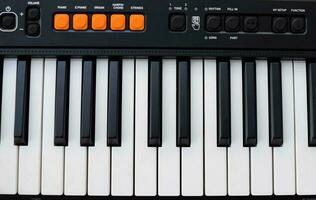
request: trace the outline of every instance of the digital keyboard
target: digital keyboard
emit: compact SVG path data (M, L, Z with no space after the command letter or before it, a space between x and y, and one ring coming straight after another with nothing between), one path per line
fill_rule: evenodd
M0 6L0 199L52 200L63 199L77 200L124 199L205 199L210 200L245 199L311 200L316 198L316 0L151 0L86 1L70 0L1 0Z

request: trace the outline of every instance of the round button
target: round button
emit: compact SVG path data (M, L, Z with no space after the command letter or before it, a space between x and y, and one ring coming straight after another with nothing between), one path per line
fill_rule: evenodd
M291 19L291 29L292 33L304 33L306 28L305 22L305 18L303 17L295 17Z
M29 24L27 25L26 34L33 37L39 36L40 32L40 25L36 23L31 23L33 24Z
M220 31L222 27L221 18L220 16L213 16L209 15L208 17L207 15L206 24L206 30L210 32L216 32Z
M36 21L40 19L40 11L39 7L29 7L27 10L27 20L34 21Z
M227 16L225 19L225 30L228 32L236 32L240 31L240 17L238 16Z
M258 30L258 18L254 16L247 16L249 17L245 17L244 20L244 31L247 32L257 32Z
M5 13L1 15L0 20L0 25L3 30L12 30L16 28L16 15L12 13Z
M272 28L273 32L278 33L283 33L287 32L288 28L288 19L285 17L277 17L273 18Z
M169 27L171 31L182 32L180 31L185 31L186 29L186 16L182 14L172 14L174 15L170 15L169 22Z

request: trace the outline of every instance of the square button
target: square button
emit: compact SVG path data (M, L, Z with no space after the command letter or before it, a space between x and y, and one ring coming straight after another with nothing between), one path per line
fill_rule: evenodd
M111 18L110 22L111 26L111 30L116 31L124 31L126 28L126 18L124 14L113 14L112 16L111 14Z
M55 14L54 19L54 29L60 31L64 31L69 30L69 15L67 14Z
M107 19L106 15L102 14L93 14L92 17L92 29L98 31L106 30L107 26Z
M291 32L294 33L304 33L306 30L306 21L304 17L294 17L290 19L291 23Z
M130 21L129 19L130 26L130 30L135 31L143 31L145 27L145 18L143 14L133 14L131 15L130 16Z
M27 25L26 28L26 33L28 36L35 37L40 35L40 25L37 23L31 23Z
M85 14L75 14L73 17L73 29L77 31L84 31L88 29L88 16Z
M173 14L169 16L169 29L172 31L178 32L182 32L186 30L186 16L183 14Z
M28 7L27 10L27 20L35 21L40 19L40 8L38 7Z

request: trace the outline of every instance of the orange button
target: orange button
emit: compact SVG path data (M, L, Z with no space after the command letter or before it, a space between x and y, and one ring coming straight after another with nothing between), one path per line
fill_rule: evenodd
M121 14L114 14L112 15L111 16L111 30L117 31L121 31L125 30L126 22L125 15Z
M85 14L77 14L73 15L73 28L74 30L83 31L88 29L88 16Z
M55 14L54 19L54 29L59 31L64 30L68 30L69 28L69 15L67 14Z
M107 20L106 15L102 14L95 14L93 15L92 16L92 29L95 30L105 30L107 26Z
M130 23L129 21L130 30L135 31L143 31L145 27L145 18L143 14L134 14L130 15Z

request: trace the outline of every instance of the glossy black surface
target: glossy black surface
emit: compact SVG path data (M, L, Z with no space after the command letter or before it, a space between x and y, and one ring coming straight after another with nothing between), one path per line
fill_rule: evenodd
M220 147L229 147L231 144L231 88L230 83L231 85L230 78L230 64L229 60L223 59L217 61L217 146Z
M0 102L2 102L2 93L3 87L2 89L3 85L3 58L0 58ZM0 111L2 111L2 103L0 103ZM0 122L1 120L2 114L0 114ZM1 141L1 132L0 134L0 143ZM1 129L1 122L0 124L0 131Z
M54 144L57 146L67 146L68 144L68 137L69 105L69 92L70 70L70 60L66 58L61 58L57 60L56 77L55 103L55 121L54 140Z
M81 136L80 140L81 146L94 146L95 140L95 98L96 70L96 63L95 59L91 58L88 58L83 60L82 72L82 80L81 113Z
M243 61L243 116L243 145L246 147L253 147L257 145L257 101L256 94L257 96L256 83L256 66L255 61L245 60L247 61Z
M280 61L269 61L268 72L268 76L269 98L269 139L270 143L269 143L271 147L279 147L283 145L283 121L282 94L282 75L281 70L282 70Z
M148 108L148 146L153 147L158 147L162 145L162 63L161 59L158 59L154 58L149 61L149 90L148 92L149 96L148 101L149 99Z
M307 76L308 104L308 145L311 146L316 146L316 62L311 62L307 64Z
M30 80L30 59L28 58L19 58L17 62L16 86L15 112L14 136L14 144L17 145L28 145L28 132L29 110L29 102Z
M190 85L190 63L189 59L184 58L180 58L177 62L177 146L180 147L189 147L191 143L191 113L190 96L191 92Z
M110 146L121 146L121 126L122 104L122 60L119 58L109 59L109 68L108 91L108 108L107 113L108 111L107 124L107 145Z
M87 55L100 53L107 49L113 49L107 54L102 55L116 54L121 55L130 55L134 53L133 49L137 49L137 55L150 55L154 50L161 53L167 51L169 56L178 55L185 49L192 54L206 50L210 56L214 53L209 50L224 51L231 49L238 50L240 54L245 54L249 51L258 51L264 55L263 51L280 51L286 55L298 55L304 52L315 57L316 29L316 1L288 0L281 1L259 0L243 0L242 2L234 0L198 0L188 2L184 0L173 0L133 1L123 0L119 3L125 4L120 10L113 9L113 3L118 3L112 0L102 2L103 10L96 9L100 4L99 0L80 1L80 6L87 6L82 10L75 9L78 4L78 0L68 0L40 1L41 21L41 33L39 37L30 37L25 34L27 14L19 15L25 12L28 6L28 0L1 0L0 5L0 11L3 12L7 6L11 6L11 12L16 13L18 17L18 28L11 33L0 32L0 52L11 55L24 54L37 55L41 54L50 55L72 54ZM121 13L128 15L132 13L141 13L145 15L146 22L144 31L140 32L125 31L121 32L106 30L108 31L71 31L65 32L55 31L53 27L53 16L55 12L72 13L97 13L101 12L106 14ZM240 16L239 33L229 33L221 31L212 33L206 30L207 15L220 15L224 18L228 16ZM289 25L292 17L305 17L306 32L292 33L288 25L286 33L272 33L272 21L273 17L286 17ZM186 29L180 32L170 31L169 18L171 14L185 15L186 23ZM243 32L244 20L246 16L261 16L258 20L258 32ZM200 16L200 29L196 30L192 24L192 16ZM94 49L87 52L81 51L85 49ZM281 7L283 11L274 10ZM237 8L231 12L230 8ZM227 24L232 24L230 19ZM299 8L301 12L297 12ZM302 24L295 22L294 24Z

